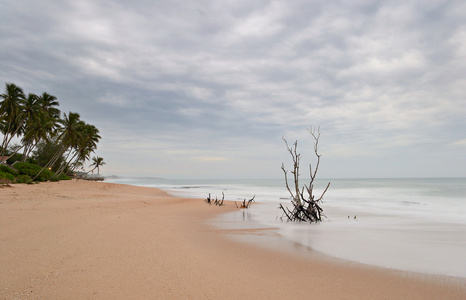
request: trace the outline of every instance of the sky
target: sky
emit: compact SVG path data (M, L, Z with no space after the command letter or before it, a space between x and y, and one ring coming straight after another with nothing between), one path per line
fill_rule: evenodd
M302 177L308 175L308 164L316 165L312 137L307 129L320 127L319 153L322 154L318 178L451 177L466 177L466 1L299 1L233 0L205 1L149 0L115 1L1 0L0 5L0 84L14 83L29 93L47 92L57 97L62 112L78 112L84 121L98 127L102 138L94 155L104 157L103 175L151 176L175 179L282 178L281 163L291 170L292 162L281 137L292 143L297 139L301 160Z

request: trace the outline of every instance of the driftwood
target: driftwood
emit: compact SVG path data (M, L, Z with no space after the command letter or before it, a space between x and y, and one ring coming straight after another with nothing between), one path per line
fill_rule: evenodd
M215 199L212 198L210 192L208 196L204 201L208 204L211 205L213 204L218 206L222 206L225 205L224 202L225 195L222 191L222 199L218 199L216 196ZM252 202L255 202L255 195L250 199L248 200L245 199L241 202L240 203L239 207L238 204L235 200L235 204L237 208L249 208Z
M301 156L297 151L297 141L295 141L292 147L290 147L284 137L283 139L292 158L293 164L293 171L291 171L294 185L292 190L288 183L287 171L283 163L281 168L284 173L286 187L291 197L291 202L293 206L292 210L280 204L278 208L282 210L283 214L281 218L286 217L287 221L310 222L318 222L322 221L322 217L325 216L321 207L322 200L330 185L330 181L327 185L325 189L318 198L313 194L314 184L319 166L321 154L318 153L318 144L320 136L320 130L318 129L316 134L315 129L311 128L309 130L314 139L314 153L317 157L317 161L314 170L311 165L309 166L310 172L310 181L308 185L305 184L301 189L299 182L299 165ZM305 191L308 196L305 196Z
M221 200L217 199L217 197L213 200L210 193L209 194L205 201L207 203L210 205L214 204L218 206L223 206L224 204L224 194L222 191L222 198Z
M253 198L249 199L250 200L243 199L243 201L239 207L237 203L236 202L235 200L235 204L238 209L239 208L245 208L245 209L249 208L249 207L253 201L254 203L255 201L254 202L255 196L254 194Z

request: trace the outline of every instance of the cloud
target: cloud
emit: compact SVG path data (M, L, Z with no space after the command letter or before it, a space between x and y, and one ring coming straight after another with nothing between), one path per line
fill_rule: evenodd
M454 142L449 144L449 146L454 146L465 147L466 145L466 139L462 139L460 140L454 141Z
M195 160L206 161L222 161L227 159L224 157L194 157Z
M358 157L365 156L387 161L387 157L406 157L397 170L412 169L412 157L425 153L449 151L447 146L463 140L466 56L464 3L460 1L353 1L349 2L301 1L199 1L195 2L159 1L64 1L18 2L6 0L0 4L0 34L3 46L0 50L0 79L4 82L14 82L29 92L39 93L46 91L58 97L63 111L78 111L87 122L95 124L101 131L103 138L99 148L108 162L105 169L116 173L128 170L156 176L195 176L209 168L209 177L231 172L232 177L245 176L239 166L246 166L252 177L269 176L284 159L282 135L291 140L298 139L305 150L312 146L306 128L320 125L322 133L321 147L329 160L351 164ZM369 164L359 176L383 176L392 171L394 167L372 168ZM334 178L344 173L337 163L331 163ZM148 174L152 169L165 174Z

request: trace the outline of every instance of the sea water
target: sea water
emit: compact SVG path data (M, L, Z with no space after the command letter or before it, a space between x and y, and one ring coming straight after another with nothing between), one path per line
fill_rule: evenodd
M278 208L279 203L290 206L290 195L285 186L283 179L251 180L170 180L150 178L117 178L109 181L134 185L161 188L176 196L205 199L210 193L212 199L217 198L239 202L253 198L261 204L253 204L250 209L224 215L213 221L213 225L249 228L272 228L280 240L300 245L300 249L311 249L330 256L361 263L395 269L431 274L438 274L466 278L466 178L420 178L398 179L337 179L316 181L314 187L316 196L321 194L328 182L331 182L322 205L326 217L320 224L306 224L282 221L282 213ZM269 247L280 247L280 242L270 243L263 243Z

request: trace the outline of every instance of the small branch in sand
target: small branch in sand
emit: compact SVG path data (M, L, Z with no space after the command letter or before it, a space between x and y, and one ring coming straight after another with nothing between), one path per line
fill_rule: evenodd
M214 201L211 197L211 196L210 192L209 194L205 201L207 203L210 205L214 204L218 206L223 206L224 204L224 196L225 198L223 191L222 194L222 199L220 200L216 197Z
M236 202L235 200L235 204L238 209L239 208L244 208L246 209L250 207L248 206L250 206L252 202L256 202L254 200L255 198L255 194L252 199L246 200L245 198L239 207L237 203Z

